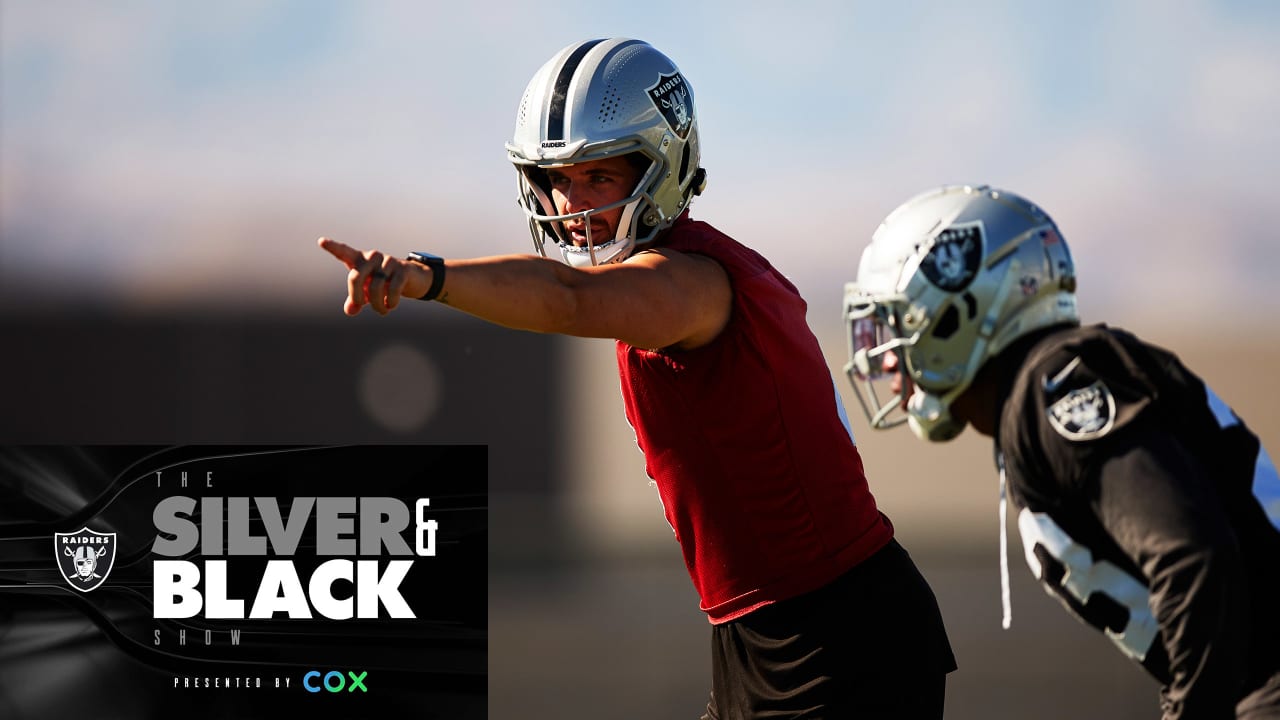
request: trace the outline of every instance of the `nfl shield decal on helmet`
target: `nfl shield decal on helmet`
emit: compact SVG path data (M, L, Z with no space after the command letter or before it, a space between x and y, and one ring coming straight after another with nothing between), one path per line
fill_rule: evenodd
M949 226L939 233L921 265L921 270L931 283L945 291L956 292L967 288L978 272L983 253L984 229L981 221Z
M1057 432L1069 440L1076 441L1090 440L1105 435L1114 425L1116 412L1114 399L1108 388L1099 380L1088 386L1072 390L1049 407L1047 411L1049 422Z
M116 555L116 533L99 533L86 527L74 533L54 533L56 559L63 576L74 589L84 592L92 591L103 583L111 571Z
M685 80L680 72L669 75L661 74L657 82L646 90L649 98L670 127L682 139L687 138L693 119L693 107L690 96L690 92Z

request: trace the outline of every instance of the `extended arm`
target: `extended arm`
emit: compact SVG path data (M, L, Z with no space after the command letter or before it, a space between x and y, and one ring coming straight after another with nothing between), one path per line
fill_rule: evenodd
M538 332L618 339L637 347L657 349L672 346L688 349L706 344L717 336L729 319L733 296L726 271L708 257L659 249L636 254L624 262L588 268L574 268L553 260L531 255L508 255L449 261L440 302L499 325ZM426 292L431 282L431 269L376 251L361 251L325 237L318 244L349 267L346 313L354 316L366 303L382 315L396 307L401 297L417 298Z

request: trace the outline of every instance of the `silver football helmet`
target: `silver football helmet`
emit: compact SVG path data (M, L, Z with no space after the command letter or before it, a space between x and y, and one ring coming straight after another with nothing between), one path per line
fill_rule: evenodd
M1029 332L1056 324L1080 324L1075 295L1075 269L1067 244L1050 217L1024 198L985 186L948 186L918 195L895 209L880 225L862 255L856 281L845 285L844 310L850 358L845 370L873 429L884 429L906 421L920 438L932 441L950 440L963 430L964 423L951 416L950 405L969 385L986 361Z
M545 257L546 240L558 244L565 263L578 267L621 261L673 223L705 185L705 173L701 167L693 89L672 61L648 44L638 40L617 38L581 41L565 48L539 69L526 88L518 110L514 137L505 147L518 172L519 202L526 214L536 250ZM573 214L557 215L545 169L629 153L640 153L645 171L631 195L618 203ZM590 215L623 207L615 238L590 238ZM586 218L587 246L574 246L563 225L575 218Z

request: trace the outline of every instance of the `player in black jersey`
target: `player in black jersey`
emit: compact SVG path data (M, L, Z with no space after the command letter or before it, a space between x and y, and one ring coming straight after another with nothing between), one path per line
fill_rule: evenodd
M1076 616L1105 633L1126 654L1162 683L1163 718L1280 718L1280 484L1274 463L1242 420L1172 354L1107 325L1081 326L1076 307L1074 265L1064 239L1048 215L1020 196L986 187L954 186L920 194L886 217L862 256L856 281L846 285L844 308L850 347L849 378L873 428L882 429L906 422L922 439L951 440L967 425L994 439L1000 477L1015 505L1027 562L1041 583Z

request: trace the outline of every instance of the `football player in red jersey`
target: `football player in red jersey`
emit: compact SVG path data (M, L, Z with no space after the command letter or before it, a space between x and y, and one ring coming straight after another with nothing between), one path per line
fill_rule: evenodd
M693 87L670 59L644 42L618 38L576 43L556 54L532 77L519 106L516 129L506 152L518 171L519 199L539 254L445 260L422 252L406 259L321 238L320 245L348 266L346 313L354 315L366 305L383 314L397 307L401 297L435 300L495 323L529 331L615 339L624 407L712 628L712 686L707 718L941 718L946 680L955 663L934 595L875 503L828 367L806 322L806 305L794 286L761 255L688 215L689 204L704 188ZM547 245L555 245L563 262L546 257Z
M1021 196L987 187L951 186L924 193L902 204L883 221L862 255L856 281L846 285L844 312L850 343L849 377L873 428L882 429L906 422L922 439L948 441L968 426L994 439L1000 481L1019 510L1018 523L1027 562L1044 587L1078 617L1102 631L1127 655L1162 683L1163 718L1280 718L1280 486L1274 463L1242 420L1174 355L1106 324L1081 326L1077 311L1075 267L1066 243L1050 216Z

